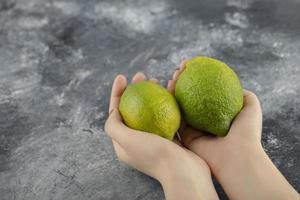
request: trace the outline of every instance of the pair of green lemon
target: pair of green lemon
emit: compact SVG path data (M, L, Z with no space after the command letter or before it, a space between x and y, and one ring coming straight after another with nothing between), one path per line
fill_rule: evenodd
M159 135L167 139L172 140L180 125L181 119L181 113L186 123L195 128L218 136L226 136L230 127L232 121L242 108L243 104L243 91L239 79L233 70L224 63L216 59L205 57L196 57L186 62L186 67L177 80L175 90L175 97L164 88L159 85L149 81L145 81L129 85L122 95L119 107L120 112L125 123L129 127L138 130L148 132Z

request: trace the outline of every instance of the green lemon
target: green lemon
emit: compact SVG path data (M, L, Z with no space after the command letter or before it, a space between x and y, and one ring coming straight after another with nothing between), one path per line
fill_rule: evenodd
M143 81L141 82L132 84L127 87L121 97L119 108L120 112L125 123L130 128L138 130L152 133L163 137L167 139L172 140L175 134L179 127L180 123L180 111L178 105L174 96L170 94L167 90L159 85L149 81Z
M215 59L207 57L196 57L186 62L186 68L179 77L175 89L175 96L182 112L183 117L186 121L189 124L193 127L210 133L219 136L226 136L229 130L231 124L236 115L239 113L243 105L243 90L237 76L233 70L224 63Z

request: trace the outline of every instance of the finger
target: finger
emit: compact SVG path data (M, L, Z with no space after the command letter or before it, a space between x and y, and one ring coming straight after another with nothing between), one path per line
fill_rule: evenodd
M128 150L132 150L143 149L141 141L146 141L154 145L157 141L158 136L144 132L131 129L122 123L122 119L118 110L119 109L114 109L107 120L105 124L105 132L114 140L123 147L126 151Z
M143 74L145 73L139 72L135 74L132 79L132 83L136 83L146 80L146 76Z
M215 136L207 135L203 135L199 137L193 135L189 137L196 137L193 139L188 140L184 146L188 149L196 154L207 162L209 162L210 167L215 166L216 160L215 161L216 156L214 156L215 153L213 149L215 144L216 145L217 145L216 141L223 139Z
M168 91L172 94L176 93L175 92L175 81L173 80L169 80L168 83L168 87L167 85Z
M178 70L176 70L173 75L172 79L176 81L178 78L180 74L180 71Z
M173 94L175 93L175 88L176 82L178 79L180 75L183 71L185 69L185 65L187 61L188 60L183 60L180 65L179 69L178 69L174 72L172 76L172 81L171 79L168 83L168 86L167 87L169 91Z
M189 147L193 141L205 135L207 135L201 131L195 129L189 126L187 126L180 134L181 140L184 146L188 148L189 148Z
M199 156L206 160L208 160L210 159L206 156L210 156L213 152L211 152L211 148L213 144L214 141L219 138L212 136L208 135L205 133L201 131L195 129L191 127L187 127L180 135L183 146L190 150Z
M122 118L118 110L119 109L113 109L109 116L109 117L106 122L104 127L106 134L110 136L111 138L122 146L124 147L122 143L123 141L122 135L124 134L124 129L126 132L127 128L122 122Z
M245 90L244 93L244 98L243 102L244 104L242 109L238 115L235 118L230 128L229 135L231 134L234 135L234 133L240 134L241 130L246 130L248 131L244 133L254 132L256 136L257 134L259 139L260 139L261 132L262 126L262 113L259 100L258 99L256 95L252 92Z
M126 87L127 83L127 82L126 78L122 75L118 75L115 79L112 88L110 101L109 112L110 113L113 109L118 108L120 100L120 98L122 95Z
M154 83L159 83L158 79L154 78L150 78L149 80Z
M238 116L236 117L244 117L256 119L261 119L262 115L262 113L260 103L257 97L253 92L246 90L244 90L243 101L243 107Z
M254 111L258 111L261 112L261 108L260 103L257 97L253 92L246 90L244 90L244 95L243 93L244 99L244 104L243 109L250 109Z
M186 66L186 64L188 60L184 59L180 64L179 71L180 69L180 72L184 71L184 70Z

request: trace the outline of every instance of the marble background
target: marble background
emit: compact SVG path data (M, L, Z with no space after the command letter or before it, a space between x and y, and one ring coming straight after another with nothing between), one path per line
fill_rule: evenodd
M276 165L296 189L300 192L300 14L300 0L294 0L171 0L128 0L124 1L110 0L105 1L87 0L60 1L54 0L0 0L0 198L4 200L18 199L31 200L35 199L46 200L75 199L96 200L152 200L164 198L160 185L152 179L118 162L115 156L110 140L102 130L106 117L111 84L115 75L122 73L130 78L137 70L159 79L164 86L181 59L200 55L213 56L226 62L238 73L244 87L257 93L261 101L264 115L263 144L267 152ZM221 199L227 199L218 185L217 186Z

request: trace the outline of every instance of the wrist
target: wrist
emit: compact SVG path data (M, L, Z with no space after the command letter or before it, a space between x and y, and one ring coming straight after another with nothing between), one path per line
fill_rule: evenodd
M195 181L191 180L187 181L177 177L172 177L170 178L166 178L159 182L161 183L165 196L166 200L170 200L191 199L189 200L198 199L205 199L202 195L200 187L198 187L198 185Z
M214 187L209 169L207 166L194 168L187 163L183 163L188 168L182 168L178 166L171 165L171 167L160 176L159 181L163 188L165 194L165 198L168 200L170 199L175 200L187 199L191 200L195 199L199 200L204 199L210 200L214 200L218 199L218 197Z
M219 181L228 180L229 177L242 177L250 173L250 171L255 170L258 166L259 168L259 163L264 163L266 162L266 158L267 156L261 144L257 145L253 145L246 147L248 146L243 145L243 147L235 145L235 148L225 152L227 155L222 158L220 163L218 163L218 167L214 175Z
M249 148L235 153L230 156L227 164L224 164L224 166L216 176L216 177L221 184L230 199L276 199L296 199L297 194L295 191L288 183L271 161L261 145L258 145L254 148Z
M166 200L180 200L184 199L195 200L217 200L218 196L214 188L212 181L210 181L207 183L203 184L203 183L199 184L199 180L200 179L196 180L183 181L175 179L171 179L166 182L161 182L162 187L165 195Z
M237 149L229 152L225 159L227 160L222 160L222 165L220 166L218 171L214 174L222 186L226 193L230 199L250 199L246 197L251 196L251 191L253 192L255 191L256 183L258 183L257 177L259 177L258 172L265 166L266 158L265 160L266 155L262 147L258 146L256 147Z
M223 177L233 176L238 174L243 175L243 173L247 173L246 169L250 166L254 167L253 166L253 164L257 163L258 160L264 160L267 156L261 144L257 142L257 144L235 144L227 145L230 147L226 148L225 149L223 153L227 156L224 156L220 158L222 159L216 161L213 169L213 173L215 177L219 180L226 179Z

